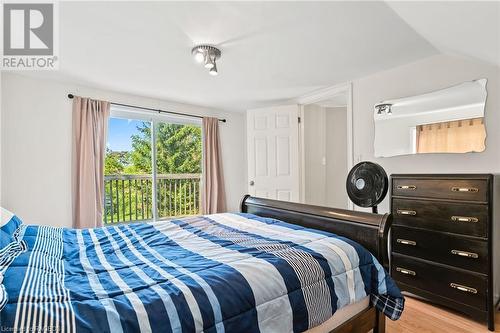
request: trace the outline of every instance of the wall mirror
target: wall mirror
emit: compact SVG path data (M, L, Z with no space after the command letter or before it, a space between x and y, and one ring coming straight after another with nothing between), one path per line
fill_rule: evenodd
M486 87L487 79L479 79L436 91L416 96L383 101L374 106L375 135L374 148L376 157L386 157L399 155L429 153L456 153L479 152L484 151L485 147L486 132L484 120L484 113L487 94Z

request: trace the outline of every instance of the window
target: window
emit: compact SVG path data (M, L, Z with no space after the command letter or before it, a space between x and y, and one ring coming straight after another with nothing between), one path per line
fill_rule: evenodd
M157 174L156 178L157 188L157 206L159 218L166 218L176 216L194 215L199 214L200 206L200 190L202 154L201 127L193 125L186 125L167 123L158 123L156 134L156 168Z
M160 116L153 117L149 114L128 108L112 106L108 129L108 136L105 160L105 205L104 224L163 219L181 216L200 214L200 191L202 152L201 129L199 122L184 119Z
M418 153L424 153L453 152L457 153L474 152L479 152L484 151L486 134L484 123L484 118L476 118L472 119L468 119L453 121L422 125L416 126L416 149Z

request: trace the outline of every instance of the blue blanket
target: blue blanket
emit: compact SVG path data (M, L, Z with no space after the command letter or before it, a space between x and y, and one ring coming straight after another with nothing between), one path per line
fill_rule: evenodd
M103 228L79 230L44 226L21 226L17 233L22 246L16 257L4 272L4 282L9 300L0 316L0 331L110 332L301 332L321 324L339 309L369 296L373 304L393 320L399 318L403 309L404 300L398 288L373 256L359 244L339 236L248 214L218 214L214 215L151 223L125 224Z

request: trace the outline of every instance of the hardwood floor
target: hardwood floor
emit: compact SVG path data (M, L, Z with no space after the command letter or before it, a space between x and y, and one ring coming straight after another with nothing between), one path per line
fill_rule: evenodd
M386 332L389 333L477 333L485 333L490 332L487 328L485 324L479 323L472 320L455 312L423 302L414 299L406 296L405 305L405 309L400 319L394 322L389 319L386 320ZM497 311L496 317L495 332L500 332L500 312Z

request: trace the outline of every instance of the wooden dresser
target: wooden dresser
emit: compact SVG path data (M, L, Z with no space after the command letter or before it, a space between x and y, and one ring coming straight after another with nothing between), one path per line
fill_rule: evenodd
M498 189L497 177L489 174L433 175L420 175L399 174L391 176L391 209L393 216L393 227L391 233L391 273L401 289L432 302L452 308L466 314L479 321L487 322L489 330L494 330L494 313L498 298L498 263L500 256L498 244L500 240L498 226L500 219L495 218L500 208L494 207Z

